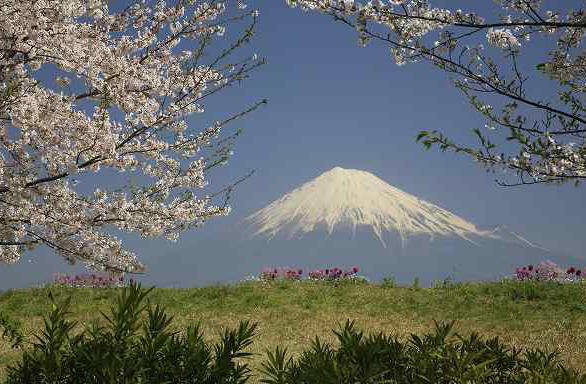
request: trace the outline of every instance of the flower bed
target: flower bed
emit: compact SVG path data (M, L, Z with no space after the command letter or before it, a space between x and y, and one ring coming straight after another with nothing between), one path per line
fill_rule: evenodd
M358 278L359 267L354 266L347 270L337 267L321 269L318 269L308 272L306 280L315 281L329 281L354 280ZM299 281L303 279L303 270L301 269L288 267L271 267L269 268L264 268L257 277L248 279L266 282L279 281L287 280L288 281Z
M526 266L516 268L513 278L520 281L546 281L569 282L578 282L584 280L584 273L586 270L579 269L573 266L563 269L553 262L549 260L542 262L535 266L530 264Z
M310 280L323 281L339 280L350 279L355 279L359 271L358 267L354 266L346 271L337 267L333 268L315 270L308 273Z
M258 278L262 281L287 280L299 281L303 273L303 269L298 269L287 267L280 267L278 268L264 268L260 273Z
M87 288L113 288L127 286L123 276L117 277L95 274L81 274L75 275L59 274L54 277L53 284L62 287ZM128 281L132 283L132 278Z

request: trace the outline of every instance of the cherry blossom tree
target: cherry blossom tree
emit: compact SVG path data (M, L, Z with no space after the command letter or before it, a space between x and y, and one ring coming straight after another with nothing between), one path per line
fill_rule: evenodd
M555 1L529 0L495 0L500 10L492 15L482 15L457 9L434 8L427 0L392 0L360 2L351 0L286 0L290 6L322 12L357 30L362 47L371 41L381 42L388 47L397 65L426 61L449 74L455 85L484 118L486 125L473 129L479 144L462 144L454 142L439 131L421 131L417 137L425 147L438 146L442 149L465 153L493 172L498 169L511 170L507 173L515 177L496 180L502 185L573 182L577 184L586 177L586 108L584 102L586 87L586 55L582 46L586 29L586 13L575 3L575 9L559 9L560 3ZM538 54L525 54L530 49L539 50Z
M239 1L176 0L170 6L163 1L130 1L125 8L114 11L108 8L117 4L103 0L5 0L0 3L0 261L16 263L23 253L45 244L70 262L83 261L91 268L115 271L138 272L144 270L136 255L123 247L117 233L134 232L146 237L163 236L174 241L185 230L199 226L208 219L229 214L228 199L233 184L214 194L206 188L209 170L227 162L238 130L220 135L222 128L259 107L264 100L238 110L229 110L221 120L190 124L187 117L204 113L204 100L243 80L265 61L240 50L252 37L258 13ZM132 180L115 186L105 174L118 172L119 180ZM223 34L228 26L235 26L236 37L229 40Z

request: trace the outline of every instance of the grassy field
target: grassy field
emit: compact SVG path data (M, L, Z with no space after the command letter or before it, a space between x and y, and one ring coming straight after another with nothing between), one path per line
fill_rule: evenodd
M558 349L569 366L586 371L586 284L570 284L515 282L447 284L434 288L388 287L373 284L297 282L252 283L188 289L155 289L150 296L151 303L162 303L175 318L175 325L180 329L193 322L202 321L210 339L214 338L223 327L233 327L242 319L249 319L259 323L259 334L251 351L258 354L253 362L254 367L266 349L280 344L286 346L293 352L300 351L317 335L333 341L331 330L347 319L355 320L366 331L382 331L403 337L413 333L421 333L433 327L433 320L456 320L456 330L463 334L476 331L485 336L498 336L508 343L529 348ZM31 289L0 292L0 312L20 321L26 334L37 331L42 324L42 316L50 310L49 291L59 300L72 295L72 317L83 322L99 318L99 312L107 310L111 299L118 293L116 289L32 288ZM5 341L0 340L0 382L6 366L19 356Z

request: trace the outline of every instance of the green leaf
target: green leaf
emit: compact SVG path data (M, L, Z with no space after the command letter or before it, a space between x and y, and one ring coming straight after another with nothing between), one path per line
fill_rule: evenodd
M420 141L423 137L429 136L429 132L427 131L420 131L416 138L416 142Z

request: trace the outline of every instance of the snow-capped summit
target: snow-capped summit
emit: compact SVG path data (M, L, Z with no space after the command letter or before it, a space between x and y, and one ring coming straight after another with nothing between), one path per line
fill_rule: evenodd
M493 230L482 230L464 219L448 211L396 188L370 173L365 171L335 167L286 194L266 207L247 217L247 221L253 225L255 235L265 235L271 238L279 233L285 233L292 237L305 234L324 226L330 234L339 226L350 226L354 231L358 225L370 227L378 239L386 246L382 236L386 232L397 232L403 241L410 236L418 235L459 237L472 242L479 237L502 239L501 235Z

